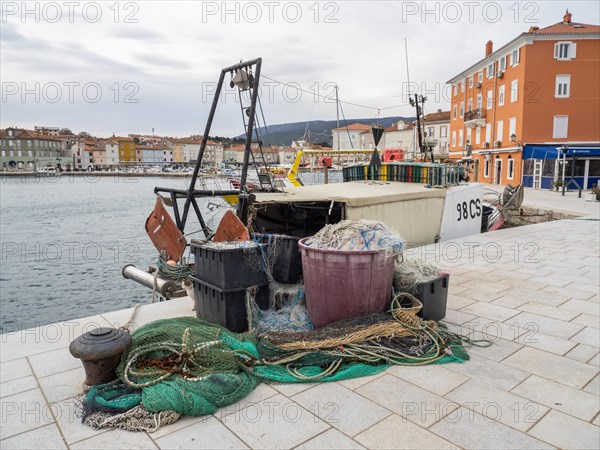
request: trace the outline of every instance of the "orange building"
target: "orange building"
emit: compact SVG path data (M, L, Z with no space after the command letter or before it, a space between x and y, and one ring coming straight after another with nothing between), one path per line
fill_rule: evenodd
M449 156L455 159L471 156L475 161L475 178L484 183L517 184L523 181L523 148L531 144L574 145L600 142L600 26L572 22L572 15L567 11L562 21L544 28L532 27L494 52L492 42L488 41L485 47L485 57L448 81L452 85Z
M119 159L121 163L135 162L137 161L136 150L136 145L133 139L127 138L123 138L119 137L114 139L118 142L119 150Z

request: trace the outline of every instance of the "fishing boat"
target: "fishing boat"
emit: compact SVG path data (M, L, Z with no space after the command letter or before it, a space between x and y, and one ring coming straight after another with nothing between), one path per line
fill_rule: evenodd
M483 204L483 188L481 184L459 182L459 165L399 160L403 152L393 152L394 157L380 157L381 151L376 147L383 129L374 126L375 150L342 150L337 153L366 155L372 157L370 162L351 165L343 168L343 182L308 186L303 184L299 175L300 154L292 165L283 183L274 177L274 173L261 157L261 142L259 117L264 117L258 97L258 89L262 60L259 58L222 69L189 187L185 190L157 186L154 191L172 208L173 215L171 231L175 236L162 235L157 241L175 239L178 243L185 242L186 226L191 214L195 215L206 240L216 233L207 221L198 201L210 197L224 197L241 222L253 232L291 236L301 238L315 234L324 226L348 219L367 219L384 223L400 235L411 247L446 241L480 233L500 226L502 217L497 206ZM228 186L210 190L199 175L211 126L219 101L220 90L226 75L231 75L233 84L249 99L249 104L240 103L246 134L244 158L239 177L228 177ZM155 230L164 231L163 222L171 218L161 204L159 212L154 212L155 217L162 218ZM136 278L134 268L128 267L126 276ZM250 181L251 170L256 170L256 181ZM321 153L312 155L321 157Z
M62 172L58 170L53 166L45 166L37 171L36 174L40 176L50 177L54 177L61 176Z

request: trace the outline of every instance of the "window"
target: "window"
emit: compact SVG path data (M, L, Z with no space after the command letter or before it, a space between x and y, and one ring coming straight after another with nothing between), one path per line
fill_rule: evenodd
M455 85L453 85L453 94L455 97L458 93L458 87L455 83Z
M9 152L9 156L12 157L14 157L14 150L10 150Z
M487 76L488 78L492 78L494 75L494 64L493 62L489 64L487 70Z
M475 136L475 143L479 145L481 142L481 129L480 127L476 127Z
M511 82L510 101L513 102L517 102L518 100L518 80L514 80Z
M499 71L504 72L506 69L506 61L507 57L502 57L500 60L500 62Z
M453 120L456 120L457 116L457 108L456 104L453 108Z
M496 140L499 141L503 141L503 121L501 120L497 122L497 131Z
M489 178L490 161L486 157L484 164L484 176L485 178Z
M471 97L468 101L468 111L471 112L472 110L473 103L473 99Z
M480 70L478 73L478 82L480 82L480 84L483 80L483 70Z
M456 131L452 131L452 146L455 147L456 147Z
M557 98L568 98L570 94L570 75L556 75L555 96Z
M509 154L508 158L507 171L507 178L511 180L515 179L514 178L514 165L515 161Z
M470 144L472 141L472 128L467 128L466 139L466 143Z
M435 135L434 127L428 127L427 132L427 136L432 138L436 136Z
M492 108L493 100L493 95L492 90L488 90L487 93L487 109L491 109Z
M461 81L459 85L459 92L463 92L464 90L465 82L463 81Z
M505 85L503 85L499 87L498 100L498 104L499 106L503 106L504 105L505 89Z
M464 117L464 102L461 102L460 105L460 116L461 118Z
M31 157L33 156L33 154L32 150L28 150L28 156Z
M445 138L447 138L447 126L441 126L440 129L440 137Z
M517 49L513 51L511 55L511 66L517 66L520 61L520 49Z
M461 147L463 146L463 129L460 129L459 131L458 146Z
M554 116L553 131L553 138L567 138L568 132L568 116Z
M490 143L491 141L491 124L489 123L487 124L486 125L486 142Z
M482 107L482 95L481 93L477 95L477 103L476 107L477 109L481 109Z
M473 86L474 78L475 77L471 76L469 78L469 87L472 88Z
M4 150L1 151L1 156L4 157L6 156L6 151Z
M516 135L516 117L511 117L513 118L509 118L509 131L508 133L509 137L513 135L517 136Z
M554 59L561 60L568 60L576 58L576 44L572 42L559 42L554 45Z

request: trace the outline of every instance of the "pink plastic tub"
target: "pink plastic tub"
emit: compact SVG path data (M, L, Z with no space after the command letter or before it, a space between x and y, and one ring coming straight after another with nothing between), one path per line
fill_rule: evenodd
M305 241L310 238L304 238L299 243L302 259L308 316L316 329L336 321L373 313L385 312L389 307L391 299L394 265L394 258L387 257L381 252L374 250L354 250L348 251L319 249L305 245Z

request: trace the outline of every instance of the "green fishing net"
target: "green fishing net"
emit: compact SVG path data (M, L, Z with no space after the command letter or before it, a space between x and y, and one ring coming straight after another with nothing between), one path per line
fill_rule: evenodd
M393 364L418 364L460 362L469 359L460 338L439 325L433 329L416 330L406 335L364 340L346 345L325 345L321 348L314 348L320 342L328 343L343 339L342 330L360 331L360 321L366 327L395 323L391 315L387 315L387 322L382 314L355 319L353 323L337 324L318 330L300 332L294 336L272 335L258 336L254 333L235 334L220 326L191 317L158 320L141 327L132 334L132 345L123 356L117 371L120 380L127 388L141 391L141 404L147 412L172 411L189 416L199 416L213 413L221 407L234 403L244 398L261 382L293 383L317 381L337 381L380 373ZM290 349L281 348L296 339L314 347Z

